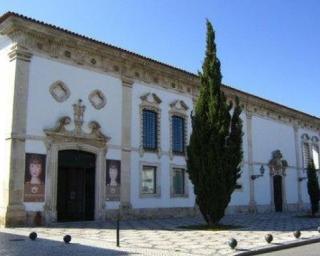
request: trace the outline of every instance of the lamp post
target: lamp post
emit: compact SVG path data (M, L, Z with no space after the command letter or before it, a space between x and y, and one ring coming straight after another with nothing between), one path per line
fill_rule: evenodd
M260 170L260 174L252 175L251 174L251 179L254 180L263 176L265 171L263 164L262 164L259 170Z

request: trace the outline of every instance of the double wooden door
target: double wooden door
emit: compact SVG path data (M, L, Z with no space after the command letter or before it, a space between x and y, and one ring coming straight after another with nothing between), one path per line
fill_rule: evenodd
M58 221L73 221L94 220L94 211L95 203L94 205L95 195L95 168L89 164L78 164L82 161L75 161L69 162L73 159L71 159L64 166L63 163L59 166L58 177L58 188L57 209Z

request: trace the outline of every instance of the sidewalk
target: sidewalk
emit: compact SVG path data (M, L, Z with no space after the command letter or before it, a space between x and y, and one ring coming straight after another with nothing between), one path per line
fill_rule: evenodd
M61 223L57 224L53 227L0 229L0 232L9 233L19 235L27 235L32 231L36 231L40 238L58 241L62 241L62 237L66 234L72 235L72 243L78 243L82 245L110 249L117 251L121 250L127 254L150 255L231 255L250 251L262 247L271 246L279 246L297 240L293 236L293 231L299 229L302 235L299 241L307 239L320 237L320 234L316 231L319 225L320 219L316 218L301 218L292 213L270 213L268 214L252 214L230 215L223 218L222 223L229 225L241 226L241 228L232 230L218 231L187 230L179 228L181 226L195 225L205 223L199 218L179 218L165 219L125 221L121 222L120 241L121 246L120 249L116 247L116 236L115 223L111 222L92 222L70 223ZM238 243L237 250L234 251L230 249L227 243L231 237L237 239ZM270 232L274 238L272 245L268 245L265 241L264 236Z

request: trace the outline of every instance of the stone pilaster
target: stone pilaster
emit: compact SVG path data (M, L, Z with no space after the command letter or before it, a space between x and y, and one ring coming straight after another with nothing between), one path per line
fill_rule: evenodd
M23 203L24 191L25 156L25 141L27 109L28 88L29 74L29 68L32 55L27 48L15 43L10 50L9 55L9 60L13 66L14 73L13 71L12 84L8 85L12 87L13 92L12 97L12 113L10 113L12 122L10 130L5 142L6 158L7 163L4 167L8 169L3 171L8 175L5 179L4 189L5 199L1 207L1 224L8 226L13 226L23 224L26 222L26 215Z
M252 140L252 112L249 110L247 110L246 115L247 132L248 158L248 164L249 184L249 191L250 195L249 204L249 211L251 212L255 212L256 210L256 203L254 197L254 182L251 178L251 174L252 176L254 173L253 157Z
M300 146L298 132L298 125L294 124L293 128L294 130L294 136L295 148L296 164L297 182L298 201L297 203L299 210L302 209L303 205L301 190L301 182L299 182L299 178L302 174L301 172L302 168L300 156L299 152L300 150Z
M130 187L131 153L131 127L132 105L132 87L133 81L127 78L123 78L122 81L122 141L121 164L121 185L120 202L120 206L122 214L126 214L127 210L131 209L130 191Z

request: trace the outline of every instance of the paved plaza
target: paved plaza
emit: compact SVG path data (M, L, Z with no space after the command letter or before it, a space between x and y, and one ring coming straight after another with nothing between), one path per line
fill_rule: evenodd
M115 222L102 222L58 223L51 227L17 228L0 229L1 234L0 255L27 255L26 250L32 255L40 250L43 255L78 255L194 255L232 255L258 248L267 246L264 238L265 234L270 233L275 237L272 246L280 245L295 240L292 234L294 230L301 230L301 240L320 236L317 230L320 220L319 218L302 218L293 213L271 213L267 214L252 214L230 215L223 217L222 224L232 225L241 227L230 230L216 231L188 230L180 227L205 223L201 218L181 218L121 221L120 241L121 247L116 247L116 235ZM233 251L228 246L227 242L232 237L236 238L238 242L237 250ZM33 242L25 238L32 231L37 231L39 239ZM62 237L67 234L72 235L72 244L67 245L62 242ZM14 249L18 251L13 254L9 253ZM20 247L25 253L19 254Z

